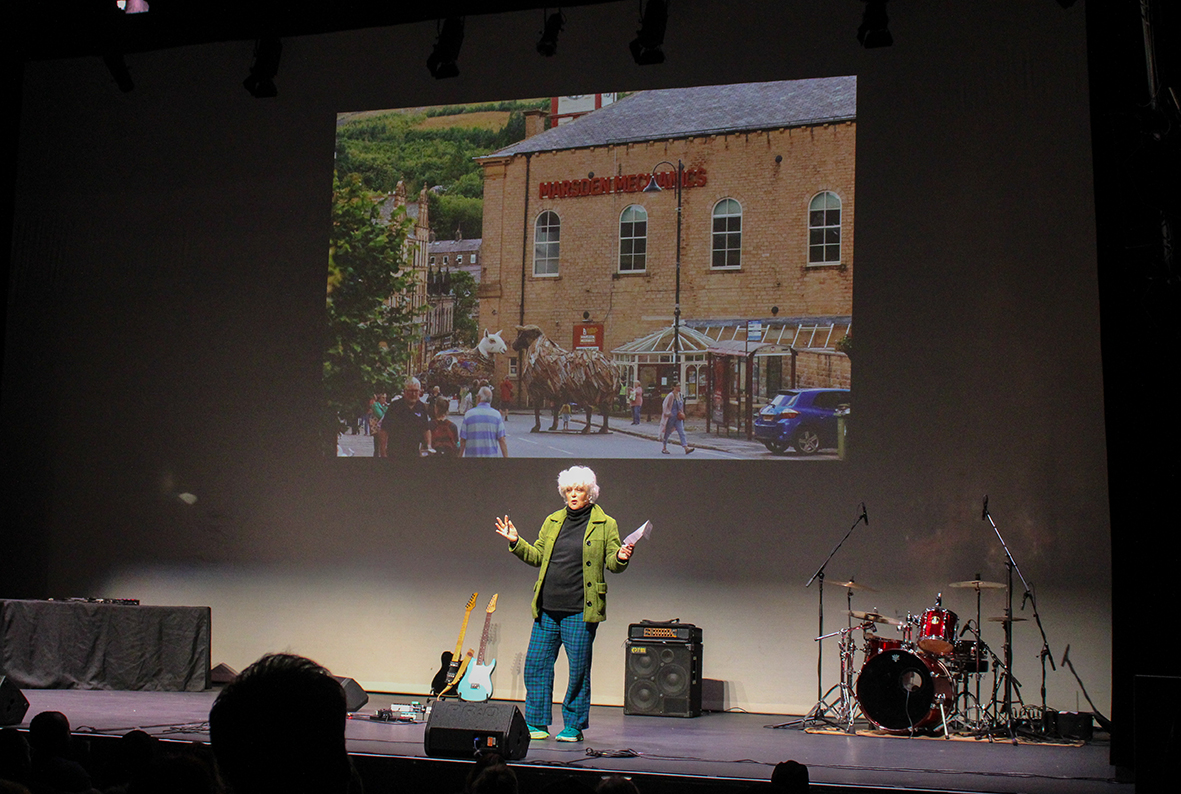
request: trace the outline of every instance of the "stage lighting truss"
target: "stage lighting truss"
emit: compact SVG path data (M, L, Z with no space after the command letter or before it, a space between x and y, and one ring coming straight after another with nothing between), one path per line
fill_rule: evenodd
M556 52L559 34L564 29L565 19L560 8L555 13L549 14L546 8L543 12L543 30L536 47L538 53L546 57L552 57Z
M866 5L862 20L857 32L857 39L865 49L891 46L893 42L892 36L888 28L887 0L862 0Z
M641 1L641 28L637 32L637 37L628 45L634 60L639 65L646 65L663 63L665 59L662 49L668 18L668 0L648 0L646 7Z
M452 16L445 19L439 27L438 35L431 54L427 60L427 67L433 77L440 79L455 77L459 74L457 61L464 37L464 18Z

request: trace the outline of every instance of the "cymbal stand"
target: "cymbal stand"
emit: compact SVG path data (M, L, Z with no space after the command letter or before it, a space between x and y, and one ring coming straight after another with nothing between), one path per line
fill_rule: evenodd
M1034 617L1042 637L1043 643L1040 653L1042 668L1042 680L1041 693L1043 714L1046 708L1045 663L1048 658L1052 669L1056 669L1037 607L1033 590L1021 572L996 524L992 519L988 509L988 498L986 494L983 501L982 518L991 524L1005 552L1008 577L1007 584L1007 602L1005 614L1005 664L1006 668L1004 710L1009 732L1013 735L1012 685L1015 680L1011 674L1012 666L1013 572L1016 571L1024 587L1022 610L1027 600L1031 603Z
M809 588L813 581L819 580L818 591L818 628L817 637L822 639L825 635L824 626L824 614L823 589L825 568L843 544L850 536L857 525L863 521L868 525L868 520L864 503L862 503L860 514L850 527L843 538L835 546L818 569L804 586ZM804 719L800 727L806 727L807 722L818 709L822 712L825 708L822 672L823 643L818 641L817 682L818 702Z

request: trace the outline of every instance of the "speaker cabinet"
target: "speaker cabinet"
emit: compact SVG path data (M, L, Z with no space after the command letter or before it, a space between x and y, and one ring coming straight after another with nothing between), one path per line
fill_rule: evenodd
M358 710L368 703L369 698L367 694L355 679L338 676L333 676L341 686L345 693L347 711L354 712Z
M626 661L624 713L628 715L642 715L676 717L695 717L701 715L702 689L702 647L701 643L669 641L641 641L630 639L625 642Z
M4 675L0 675L0 725L16 725L21 723L29 707L29 703L19 688Z
M470 759L481 753L495 752L507 760L519 760L525 757L530 741L526 722L518 707L510 703L483 702L475 703L447 699L436 701L432 706L425 731L424 748L427 755Z

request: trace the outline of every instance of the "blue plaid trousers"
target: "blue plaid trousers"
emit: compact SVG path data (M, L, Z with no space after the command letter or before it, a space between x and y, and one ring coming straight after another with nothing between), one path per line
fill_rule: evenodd
M569 664L569 685L561 707L564 727L582 730L588 727L591 691L591 677L592 647L598 623L585 623L582 612L553 614L543 610L533 626L523 672L526 689L526 723L536 726L548 726L552 720L554 669L560 647L564 647Z

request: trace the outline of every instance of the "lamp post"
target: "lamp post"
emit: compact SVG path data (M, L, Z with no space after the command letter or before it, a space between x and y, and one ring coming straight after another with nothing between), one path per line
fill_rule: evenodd
M674 366L678 383L681 379L680 356L679 322L681 313L680 298L682 208L682 193L684 165L679 158L676 165L668 161L660 161L653 168L649 183L642 191L646 193L663 192L657 180L656 170L661 164L676 168L676 190L677 210L676 214L675 289L674 320Z

